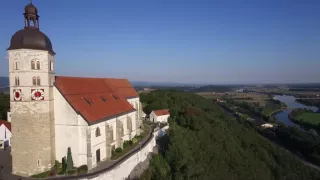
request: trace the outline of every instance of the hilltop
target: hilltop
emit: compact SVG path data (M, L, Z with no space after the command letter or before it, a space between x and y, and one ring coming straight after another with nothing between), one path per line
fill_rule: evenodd
M251 122L233 118L227 114L217 105L211 101L193 93L158 90L150 93L141 93L141 100L145 106L143 110L148 111L155 109L159 109L170 108L170 117L169 121L170 127L169 135L167 140L168 146L160 155L157 155L151 160L149 169L144 172L140 179L147 180L155 179L160 180L187 179L213 179L228 180L233 179L244 180L257 179L262 180L279 179L320 179L320 173L316 170L304 165L291 154L273 144L261 136L256 132L255 127Z

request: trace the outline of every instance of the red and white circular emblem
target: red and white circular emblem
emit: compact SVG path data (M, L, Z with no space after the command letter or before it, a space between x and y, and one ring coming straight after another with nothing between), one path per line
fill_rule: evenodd
M31 93L32 100L44 100L44 90L42 89L33 89L32 88Z
M14 89L13 91L14 101L21 101L22 100L21 89Z

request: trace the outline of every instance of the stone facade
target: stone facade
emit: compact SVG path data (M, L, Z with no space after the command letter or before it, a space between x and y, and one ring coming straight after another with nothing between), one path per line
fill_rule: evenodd
M15 174L27 176L45 171L51 168L55 160L54 153L55 146L54 143L54 116L53 85L54 73L53 69L50 69L49 64L53 62L53 56L46 51L21 49L21 50L9 50L9 68L10 90L10 104L11 112L12 134L12 159L13 173ZM34 101L31 98L31 89L44 89L44 100ZM21 101L15 101L13 91L16 89L21 89ZM40 64L40 69L34 70L31 67L31 61L38 61ZM33 85L33 77L40 77L41 85ZM18 85L15 80L16 78L20 79Z

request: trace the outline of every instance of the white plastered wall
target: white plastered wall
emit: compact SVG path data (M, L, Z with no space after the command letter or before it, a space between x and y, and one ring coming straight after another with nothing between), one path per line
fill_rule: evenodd
M128 134L127 123L127 118L128 116L132 118L132 129L134 130L136 127L135 119L135 115L136 111L130 113L119 116L105 121L89 126L91 134L91 143L92 163L92 167L95 167L97 164L97 160L96 153L99 148L100 150L100 161L104 161L106 158L106 145L107 147L106 140L106 135L105 131L106 129L106 125L107 125L113 129L113 141L110 146L115 146L115 148L117 148L116 139L117 139L116 134L117 136L116 129L116 121L120 121L123 123L124 131L124 135L125 136L121 137L122 141L129 140L133 138L136 134L136 131L132 131L131 136L131 138ZM96 131L98 127L100 131L100 136L96 137Z
M2 140L3 142L8 141L9 141L9 146L11 146L11 140L10 142L11 137L11 133L9 129L3 124L1 125L0 126L0 141Z
M78 167L82 165L87 164L87 133L88 125L86 121L79 115L78 115L70 105L61 94L55 86L54 88L54 100L55 98L54 104L55 112L54 110L55 116L55 131L56 151L55 149L56 155L56 159L61 163L62 158L67 156L68 147L70 147L72 155L74 166Z

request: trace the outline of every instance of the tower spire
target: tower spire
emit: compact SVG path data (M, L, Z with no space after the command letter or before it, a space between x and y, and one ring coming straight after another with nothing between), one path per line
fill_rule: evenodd
M26 6L25 7L25 11L24 15L25 19L25 28L34 28L39 29L39 20L38 11L36 7L32 4L32 0L30 0L30 3Z

